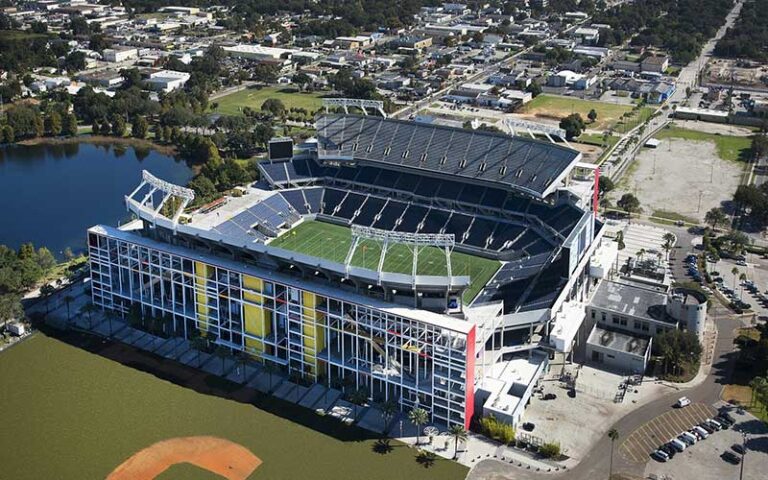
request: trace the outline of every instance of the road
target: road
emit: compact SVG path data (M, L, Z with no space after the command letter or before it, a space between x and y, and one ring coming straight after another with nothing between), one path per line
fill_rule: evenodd
M604 172L614 181L618 181L634 158L638 151L653 134L667 125L671 121L661 105L658 110L661 114L650 119L641 131L639 126L628 132L619 140L606 160ZM691 90L696 87L699 73L713 52L717 42L737 19L744 0L740 0L732 9L727 16L723 25L716 33L703 47L698 57L681 69L676 82L676 89L666 103L668 105L683 105L687 101L686 88L690 86ZM636 144L625 149L622 148L637 134L640 138Z

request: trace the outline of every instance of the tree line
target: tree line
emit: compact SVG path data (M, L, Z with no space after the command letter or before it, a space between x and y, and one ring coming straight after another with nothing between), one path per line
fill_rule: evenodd
M593 18L594 23L610 24L611 28L601 31L599 45L604 46L618 45L629 39L631 45L641 47L656 47L668 51L677 63L686 64L695 59L708 39L712 37L723 23L728 13L733 6L733 0L680 0L672 3L667 0L638 0L619 5L595 14Z
M23 309L21 303L21 297L24 292L36 286L41 279L57 264L56 259L47 248L43 247L37 249L30 243L24 243L17 251L4 245L0 245L0 321L4 325L9 321L23 317Z
M768 0L754 0L744 4L737 20L733 26L729 28L723 38L719 40L715 48L715 54L722 57L739 58L745 58L761 62L768 62L768 19Z

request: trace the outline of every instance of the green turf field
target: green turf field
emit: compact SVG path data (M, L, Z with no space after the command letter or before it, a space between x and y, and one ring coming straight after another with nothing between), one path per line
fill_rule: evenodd
M348 227L317 221L307 221L272 241L269 245L343 263L352 244L351 231ZM454 251L451 256L452 275L467 275L471 277L471 284L464 295L463 301L468 304L489 280L500 266L498 261L470 255ZM447 268L444 251L434 246L419 250L417 272L421 275L447 275ZM413 257L409 248L401 244L389 246L382 269L387 272L408 274L412 272ZM351 265L376 270L381 256L381 243L366 240L359 243L352 260Z
M259 89L255 88L250 88L233 93L216 99L212 99L210 103L219 103L214 112L226 115L242 115L242 107L248 107L258 111L265 100L272 98L281 100L287 109L294 108L304 108L310 113L321 108L322 104L321 96L323 92L313 92L301 93L294 89L283 87L264 87Z
M411 479L460 480L465 478L468 469L451 461L439 459L429 469L417 463L415 450L393 441L391 453L381 454L372 451L377 438L367 432L271 397L252 397L250 401L236 401L192 390L42 334L38 334L0 354L0 403L3 409L2 433L0 437L0 478L18 480L102 480L116 467L136 452L158 441L180 436L209 435L224 438L240 444L250 450L264 462L248 480L296 480L300 479L371 480ZM189 465L177 465L159 476L164 480L221 479ZM100 339L94 339L88 349L105 348ZM158 364L165 365L171 361L157 359Z
M748 159L751 147L751 140L749 137L741 136L721 135L684 129L676 126L671 126L660 131L655 137L659 139L674 138L696 141L706 141L715 143L719 155L721 159L734 162Z
M616 125L620 121L623 114L632 111L632 105L616 104L606 102L587 100L571 97L541 94L524 106L522 113L558 120L573 113L579 113L584 120L588 123L588 112L594 108L598 115L596 122L587 124L587 128L593 130L604 130ZM653 110L650 106L639 110L641 118L648 116ZM628 123L632 123L633 118Z

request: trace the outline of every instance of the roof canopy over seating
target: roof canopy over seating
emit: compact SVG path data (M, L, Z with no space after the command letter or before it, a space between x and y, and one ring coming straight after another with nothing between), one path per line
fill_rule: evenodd
M318 155L321 160L333 160L374 164L406 170L417 170L424 174L436 174L504 185L540 198L546 197L556 189L558 184L580 159L581 153L555 144L519 137L512 137L501 134L368 116L341 114L328 114L318 117Z

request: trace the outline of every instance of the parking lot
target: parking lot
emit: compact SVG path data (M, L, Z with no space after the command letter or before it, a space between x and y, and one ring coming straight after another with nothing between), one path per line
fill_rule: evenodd
M745 262L741 262L731 259L720 259L717 263L708 262L708 270L713 274L713 278L720 277L722 281L719 290L730 299L740 299L745 303L759 316L768 315L768 303L762 299L768 299L764 293L768 288L768 261L755 255L748 255ZM742 273L746 275L747 280L743 285L739 278ZM734 267L739 271L735 276L732 272Z
M732 408L729 413L734 417L737 423L732 428L715 432L666 462L651 460L646 464L644 478L653 479L683 480L696 479L726 479L739 478L741 466L734 461L725 460L725 452L739 453L734 450L734 445L746 444L747 451L743 461L743 480L765 479L768 468L768 427L763 423L758 421L748 413ZM748 433L746 443L742 437L742 433Z
M676 437L681 433L700 423L705 419L713 417L716 413L715 409L707 405L694 403L684 408L673 409L651 420L638 428L628 436L621 445L620 452L626 459L634 463L644 463L648 461L650 454L663 444Z

